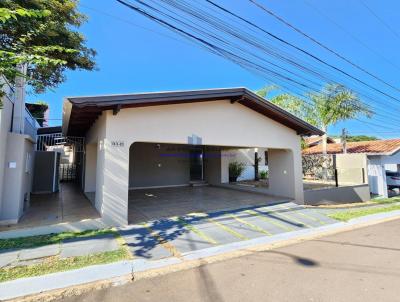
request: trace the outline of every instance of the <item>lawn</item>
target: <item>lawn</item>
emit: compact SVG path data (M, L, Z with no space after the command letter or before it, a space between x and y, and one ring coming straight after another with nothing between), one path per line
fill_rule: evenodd
M66 239L79 238L89 237L107 234L114 234L117 238L119 234L115 230L109 229L104 229L102 230L90 230L79 232L66 232L55 234L39 235L35 236L23 237L7 239L0 239L0 250L7 249L20 249L37 247L42 246L59 243Z
M28 266L22 266L0 269L0 282L10 281L16 279L37 276L52 273L76 269L92 265L109 263L131 258L129 252L124 246L119 249L114 251L112 251L85 256L73 257L65 259L61 259L57 257L52 257L46 260L42 263Z
M330 214L328 216L334 219L342 221L348 221L351 219L363 216L380 213L388 212L396 210L400 210L400 205L390 205L392 206L374 208L370 208L353 210L342 211Z
M400 202L400 196L394 196L396 197L386 198L378 198L371 200L374 202L380 204L386 204Z

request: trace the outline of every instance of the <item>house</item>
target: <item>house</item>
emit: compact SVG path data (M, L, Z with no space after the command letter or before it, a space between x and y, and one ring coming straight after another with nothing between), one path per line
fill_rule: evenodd
M365 154L367 158L368 180L371 193L386 197L388 196L388 193L386 177L386 171L400 171L400 139L390 139L386 140L367 141L359 142L347 142L347 154ZM327 154L339 154L343 153L342 144L332 143L327 145ZM322 154L322 145L317 145L303 150L304 155Z
M17 77L15 85L11 85L4 77L0 77L2 84L2 90L3 94L1 98L2 108L0 108L0 225L17 223L19 219L29 207L32 182L34 154L37 131L39 126L36 120L25 106L25 102L24 79Z
M311 147L322 144L322 136L309 136L311 137L307 137L303 138L306 147ZM327 143L336 143L338 142L334 139L330 137L327 137Z
M228 163L242 150L252 150L249 154L251 158L256 149L268 152L269 186L266 192L278 199L284 197L300 203L304 203L300 142L301 136L322 135L323 132L244 88L219 89L94 96L65 98L63 106L63 133L65 137L84 137L85 143L82 177L82 188L104 220L114 225L127 225L130 208L128 198L132 191L149 188L148 196L153 196L150 189L175 187L178 196L180 187L205 183L215 186L229 183Z

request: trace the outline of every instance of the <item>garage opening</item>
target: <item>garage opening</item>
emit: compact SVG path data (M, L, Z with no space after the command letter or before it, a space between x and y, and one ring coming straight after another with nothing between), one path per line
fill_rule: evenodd
M227 209L237 209L250 206L271 204L286 199L271 194L252 191L251 181L260 181L260 173L267 170L266 166L267 162L263 157L259 157L260 152L264 157L267 152L256 148L242 148L215 146L136 142L130 146L129 157L129 189L128 222L132 224L168 217L183 215L196 212L214 212ZM243 164L243 170L241 175L235 183L229 183L229 164L238 161ZM254 161L257 157L258 169L255 169ZM258 174L258 180L255 180L255 170ZM262 179L266 184L266 189L268 179Z

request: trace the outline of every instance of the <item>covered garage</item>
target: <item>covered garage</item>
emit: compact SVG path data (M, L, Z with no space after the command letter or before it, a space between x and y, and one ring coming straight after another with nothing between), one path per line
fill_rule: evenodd
M124 225L142 215L151 218L151 211L156 210L155 215L173 215L186 207L186 211L213 207L221 209L231 206L240 206L260 202L271 202L284 198L303 203L303 193L300 142L300 135L322 134L321 131L243 88L223 89L116 95L67 98L64 103L63 130L65 134L86 136L86 151L84 192L95 192L94 205L106 222L115 225ZM264 191L265 195L233 191L219 186L229 183L229 159L231 153L242 148L268 148L269 174L269 187ZM151 206L147 213L143 213L145 206Z

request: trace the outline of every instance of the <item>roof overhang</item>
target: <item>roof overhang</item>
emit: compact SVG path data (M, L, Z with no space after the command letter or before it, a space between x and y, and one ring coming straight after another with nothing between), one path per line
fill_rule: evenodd
M227 88L223 89L217 89L163 92L96 96L74 97L68 97L64 99L63 110L63 134L73 136L83 136L101 114L104 110L113 110L117 112L121 109L139 107L165 105L196 102L208 101L229 100L233 103L237 102L284 125L296 131L300 135L323 135L324 132L300 119L245 88Z

